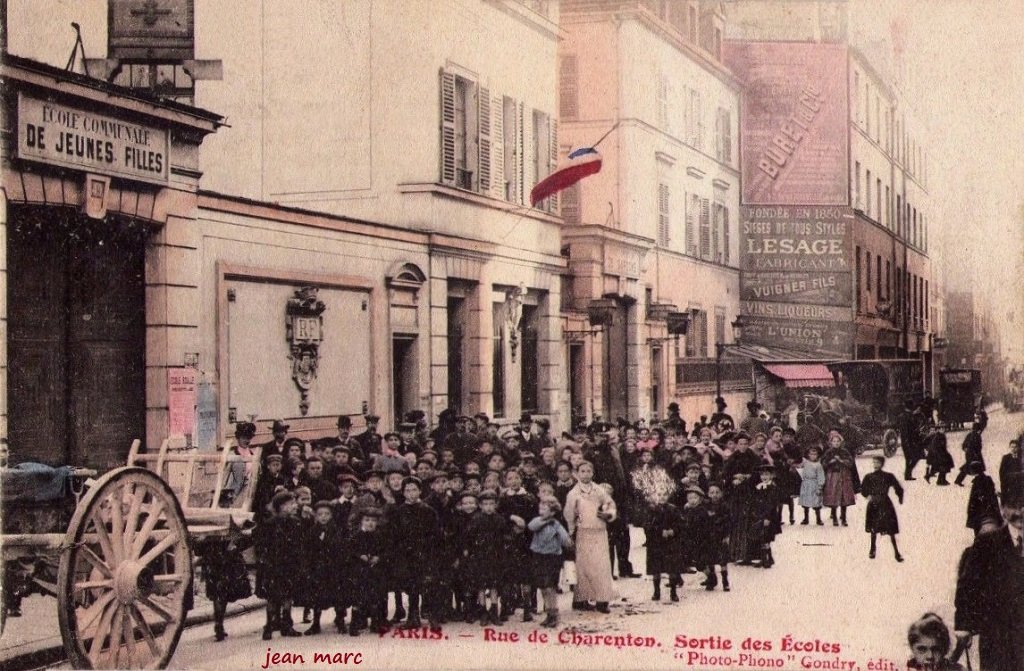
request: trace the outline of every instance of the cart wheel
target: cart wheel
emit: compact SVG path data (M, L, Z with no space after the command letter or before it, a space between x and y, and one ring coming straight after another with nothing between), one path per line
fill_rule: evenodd
M65 650L74 669L164 668L170 661L184 625L192 582L192 561L186 524L177 498L164 481L150 471L140 468L119 468L104 475L81 500L70 523L60 561L57 584L58 614Z
M888 429L883 433L883 452L885 457L888 458L893 457L896 453L898 448L899 440L896 430Z

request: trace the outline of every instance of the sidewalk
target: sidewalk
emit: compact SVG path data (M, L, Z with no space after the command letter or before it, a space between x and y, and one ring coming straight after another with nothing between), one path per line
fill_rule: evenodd
M22 600L22 617L8 618L0 641L0 666L6 671L20 671L54 664L64 659L63 643L60 633L57 612L57 598L34 595ZM195 595L195 607L190 611L186 620L186 627L206 624L212 621L212 606L201 591ZM254 597L229 604L227 612L228 618L264 607L264 600Z

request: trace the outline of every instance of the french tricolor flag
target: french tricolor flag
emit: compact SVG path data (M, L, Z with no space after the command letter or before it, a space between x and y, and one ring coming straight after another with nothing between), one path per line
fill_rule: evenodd
M539 202L552 195L578 182L585 177L600 172L602 164L602 157L594 147L583 147L575 150L568 154L567 161L542 180L531 190L530 197L531 206L535 206Z

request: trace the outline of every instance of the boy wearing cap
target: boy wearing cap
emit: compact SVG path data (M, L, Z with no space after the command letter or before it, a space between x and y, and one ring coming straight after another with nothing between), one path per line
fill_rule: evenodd
M326 500L320 500L313 505L314 515L313 524L307 527L304 542L304 551L307 567L307 577L302 604L313 609L311 627L305 631L305 635L315 635L321 632L320 621L322 610L338 606L340 594L340 577L347 572L347 567L343 566L339 560L343 552L343 536L334 523L332 503ZM339 628L344 625L341 621Z
M767 464L760 466L757 470L759 481L754 487L751 493L751 501L749 535L752 547L760 547L760 567L768 569L775 563L771 550L771 545L777 534L781 533L781 508L783 501L783 494L774 481L775 467Z
M349 636L357 636L369 617L373 631L382 632L386 629L385 617L386 597L384 571L387 560L387 545L385 537L378 526L382 515L381 508L370 506L356 512L354 519L354 530L347 542L347 563L350 569L347 588L353 599L353 612L349 627Z
M421 500L422 484L417 477L409 476L402 481L403 503L394 506L388 516L389 534L393 542L393 555L392 572L397 586L409 596L408 620L402 625L402 629L415 629L421 627L420 612L420 599L434 575L435 550L441 539L440 527L437 515L433 509ZM423 605L432 621L436 614L428 596ZM436 624L431 622L431 628L436 628Z
M255 529L254 539L258 561L257 580L257 595L266 599L266 621L262 636L263 640L271 640L273 631L278 630L284 637L301 636L293 627L291 609L297 586L297 577L303 573L296 566L296 549L301 547L303 533L301 521L297 517L298 504L292 492L280 491L272 497L271 506L273 516L260 522Z
M537 510L537 499L524 488L520 474L517 470L511 469L505 472L505 488L499 499L499 513L514 524L509 549L509 571L507 575L506 593L502 595L502 619L511 614L517 607L522 607L523 615L523 622L530 622L535 608L535 591L531 588L532 576L530 569L530 536L525 533L526 521L535 517Z
M254 515L254 520L258 523L263 519L270 516L269 506L274 496L278 491L287 489L287 482L282 472L283 455L269 455L264 462L264 467L260 475L253 495L252 508Z
M480 614L480 626L492 625L499 626L503 623L499 614L501 592L505 585L504 575L506 570L508 553L507 547L511 533L511 523L508 518L498 513L498 495L492 490L488 490L479 495L480 512L473 517L468 526L464 553L467 579L478 591L477 610Z
M478 495L471 492L463 492L455 497L454 507L444 531L446 543L450 550L450 563L451 583L457 606L466 623L472 622L478 615L475 607L476 601L476 591L466 567L467 563L469 528L478 511Z
M729 507L725 499L725 488L723 483L714 480L708 484L708 499L706 503L706 508L708 515L708 544L706 589L710 591L717 587L718 581L715 572L716 564L720 567L723 591L730 591L728 568L730 557L729 539L732 534L734 521L730 513Z
M685 549L686 562L687 568L691 566L707 574L707 566L711 552L709 541L711 535L710 516L705 506L706 494L700 487L690 486L685 489L685 503L680 511L682 521ZM706 574L705 587L711 584L710 576Z

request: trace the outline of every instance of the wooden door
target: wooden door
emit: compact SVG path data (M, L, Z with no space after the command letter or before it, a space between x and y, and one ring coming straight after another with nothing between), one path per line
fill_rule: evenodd
M24 215L11 217L8 233L8 430L12 462L35 461L53 464L68 463L65 393L67 384L65 299L66 281L59 227L41 214L41 210L27 210Z
M145 332L144 239L139 232L121 227L94 226L68 253L68 299L67 356L70 381L68 403L71 440L70 453L74 462L109 468L123 464L132 440L145 437Z

